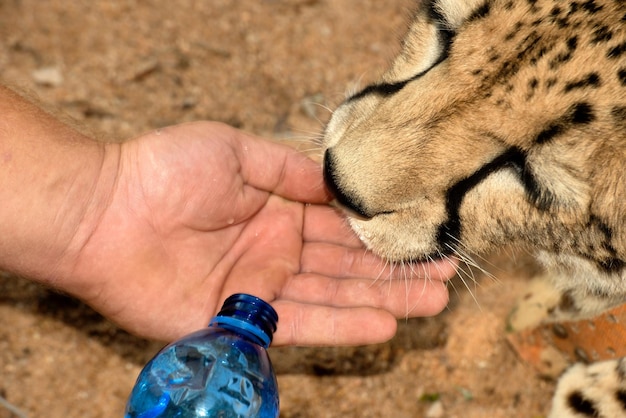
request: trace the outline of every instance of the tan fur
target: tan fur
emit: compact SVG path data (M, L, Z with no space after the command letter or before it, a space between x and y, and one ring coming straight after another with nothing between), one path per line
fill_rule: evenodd
M584 259L592 263L613 257L626 261L626 182L624 175L626 158L626 120L623 127L618 126L611 114L613 108L626 105L626 92L615 73L626 65L624 58L608 60L605 51L626 40L624 24L620 20L625 8L613 1L595 2L605 7L594 15L594 26L604 24L613 29L612 41L592 45L589 16L582 12L570 18L572 27L559 28L548 21L532 27L531 22L546 15L553 6L566 4L550 1L536 2L541 12L532 12L529 2L519 1L509 11L505 7L507 1L493 1L488 17L460 25L447 59L390 97L368 96L345 104L337 110L326 131L326 143L335 160L339 187L362 200L370 211L383 214L367 220L353 219L354 226L373 250L392 260L420 259L443 250L434 243L436 228L446 219L444 195L451 185L471 175L511 146L527 152L527 160L542 196L553 200L547 208L540 208L529 197L513 169L504 169L492 174L466 195L460 208L462 249L472 252L488 251L504 243L519 242L550 252L557 248L559 256L570 253L581 264L581 247L585 247ZM381 82L398 82L424 69L419 55L424 53L426 66L434 61L429 51L439 48L422 44L431 40L435 25L419 14L404 43L404 49ZM581 102L592 105L595 121L575 126L546 144L533 143L540 131L566 113L571 106ZM506 75L506 65L511 65L530 43L533 33L541 35L533 50L544 47L552 49L533 65L529 62L533 52L517 63L519 71ZM602 84L596 88L580 88L564 93L567 83L578 81L591 71L599 75ZM549 64L567 51L566 38L577 35L577 46L570 59L553 70ZM602 229L605 225L611 229L612 237L608 241ZM444 1L439 7L453 7L456 2ZM595 218L602 220L603 226L589 224ZM626 279L624 270L617 273L620 282ZM617 252L611 255L606 250L607 244ZM537 86L531 90L531 80L536 80Z
M375 252L393 261L423 260L440 255L488 252L511 242L535 249L554 276L556 286L576 299L580 315L588 315L626 301L626 54L626 10L626 3L612 0L565 2L554 0L438 1L423 2L403 42L402 51L378 83L348 99L334 114L325 132L327 181L363 216L350 216L350 222L363 241ZM508 154L519 157L496 168L459 196L457 235L442 240L442 225L450 225L450 191Z

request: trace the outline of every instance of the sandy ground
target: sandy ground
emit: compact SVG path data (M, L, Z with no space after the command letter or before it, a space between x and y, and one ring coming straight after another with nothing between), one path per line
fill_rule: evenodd
M44 102L75 118L85 129L111 140L122 140L161 126L199 119L219 120L267 137L305 141L317 136L330 113L347 91L375 79L395 52L408 20L411 0L265 0L245 1L227 0L193 1L120 0L114 1L0 0L0 78L33 91ZM535 267L522 260L514 265L509 254L494 257L488 268L498 279L479 277L468 289L459 281L453 282L451 308L435 318L402 321L397 338L378 346L336 349L288 348L271 349L281 388L281 417L542 417L547 409L553 384L538 379L528 367L520 363L504 340L507 314ZM125 400L143 363L158 349L159 344L129 336L78 302L12 276L2 275L0 281L0 395L29 417L121 417ZM0 405L0 418L19 417Z

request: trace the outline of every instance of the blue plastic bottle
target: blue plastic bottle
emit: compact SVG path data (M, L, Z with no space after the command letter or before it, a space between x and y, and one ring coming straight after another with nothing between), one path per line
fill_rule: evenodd
M278 417L279 402L276 378L267 351L276 328L278 317L274 309L261 299L245 294L235 294L227 299L218 315L211 320L208 328L196 332L166 346L145 366L139 376L126 406L125 418L192 418L199 417L244 418L250 417L273 418Z

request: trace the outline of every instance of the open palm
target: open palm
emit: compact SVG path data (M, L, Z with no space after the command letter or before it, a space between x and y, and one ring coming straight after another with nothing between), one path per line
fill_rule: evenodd
M116 185L95 229L81 249L74 268L75 285L72 292L129 331L151 338L170 340L205 326L227 296L239 292L251 293L271 303L280 315L274 344L327 345L360 344L384 341L395 333L397 316L436 314L447 304L447 291L442 280L454 273L454 266L443 264L421 266L409 269L391 269L381 260L364 250L337 212L328 206L319 167L306 157L286 146L254 137L222 124L199 122L155 131L124 143L111 158L119 158Z

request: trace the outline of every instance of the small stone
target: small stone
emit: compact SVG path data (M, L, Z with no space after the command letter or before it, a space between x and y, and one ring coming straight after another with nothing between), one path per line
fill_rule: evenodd
M439 400L432 403L432 404L428 409L426 412L425 417L428 418L442 418L444 415L444 410L442 402Z
M60 86L63 82L63 75L58 67L43 67L33 71L32 74L33 80L39 85L50 87L56 87Z

